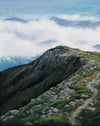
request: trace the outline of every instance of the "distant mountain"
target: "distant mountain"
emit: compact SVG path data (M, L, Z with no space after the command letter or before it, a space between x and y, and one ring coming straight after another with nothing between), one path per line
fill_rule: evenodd
M96 45L92 47L96 49L96 50L100 52L100 44Z
M20 18L14 17L12 18L7 18L3 20L10 21L14 21L18 22L25 23L29 22L29 20L25 20Z
M4 57L0 58L0 71L2 71L9 68L16 66L17 66L28 63L34 60L35 59L37 58L35 57Z
M95 22L93 21L87 20L83 21L73 20L69 20L61 18L54 16L56 17L51 17L50 19L54 21L59 25L69 27L73 27L86 28L94 28L100 26L100 21Z

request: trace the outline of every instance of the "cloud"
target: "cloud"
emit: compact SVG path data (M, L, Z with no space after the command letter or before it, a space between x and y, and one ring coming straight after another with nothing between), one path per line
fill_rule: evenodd
M87 29L75 27L66 27L58 25L57 23L45 17L38 20L35 20L25 23L14 21L7 21L1 20L0 23L0 57L7 56L34 56L39 55L48 49L53 47L57 45L64 45L76 48L79 48L83 50L93 50L92 46L93 47L95 45L100 44L100 27L98 26L97 28L93 29L87 28ZM40 44L43 42L45 42L46 43ZM53 43L52 41L53 39ZM49 41L49 45L48 43ZM47 41L47 44L46 42Z

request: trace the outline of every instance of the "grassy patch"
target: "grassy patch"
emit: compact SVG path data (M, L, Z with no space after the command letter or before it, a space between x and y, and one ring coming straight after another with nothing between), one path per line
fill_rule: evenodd
M64 99L60 100L57 100L50 104L52 105L49 106L55 107L59 109L62 109L64 105L69 103L71 101L68 99Z
M67 120L66 117L62 116L56 116L47 118L43 119L39 120L41 121L36 121L33 126L70 126L70 124Z
M94 106L96 108L95 112L94 110L93 112L88 110L89 111L85 110L79 115L82 117L81 121L84 126L100 126L100 83L97 87L98 91L98 94L96 98L98 100L93 102Z
M70 86L70 88L75 90L77 92L74 94L72 94L72 97L76 99L78 98L79 100L81 98L81 94L88 95L86 96L91 97L92 93L91 90L81 86ZM85 98L84 97L84 99L85 99Z

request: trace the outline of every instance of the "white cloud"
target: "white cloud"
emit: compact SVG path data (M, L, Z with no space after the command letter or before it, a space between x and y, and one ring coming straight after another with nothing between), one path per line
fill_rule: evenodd
M63 45L70 46L75 48L79 48L83 50L93 50L92 47L93 45L100 44L100 27L99 27L95 29L88 29L90 28L85 29L79 28L67 27L63 27L58 25L53 21L50 20L46 18L42 18L42 19L37 21L35 20L28 23L15 22L9 21L0 21L0 57L5 56L34 56L38 55L42 53L48 49L53 47L57 45ZM40 44L42 42L48 40L58 40L57 41L57 42L55 41L55 43L47 44L44 45Z

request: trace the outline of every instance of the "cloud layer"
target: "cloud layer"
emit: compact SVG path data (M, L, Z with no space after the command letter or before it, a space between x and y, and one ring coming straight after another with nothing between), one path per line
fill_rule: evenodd
M70 26L62 26L56 23L55 21L51 20L50 19L50 18L45 17L38 20L33 20L29 22L24 23L19 21L5 20L0 20L0 57L7 56L34 56L39 55L48 49L53 47L57 45L64 45L76 48L79 48L83 50L88 50L92 51L93 50L92 46L99 44L100 44L100 26L99 26L95 28L88 28L88 27L84 29L82 26L81 28ZM83 20L87 20L87 18L85 17L86 19ZM76 17L75 20L76 22Z

